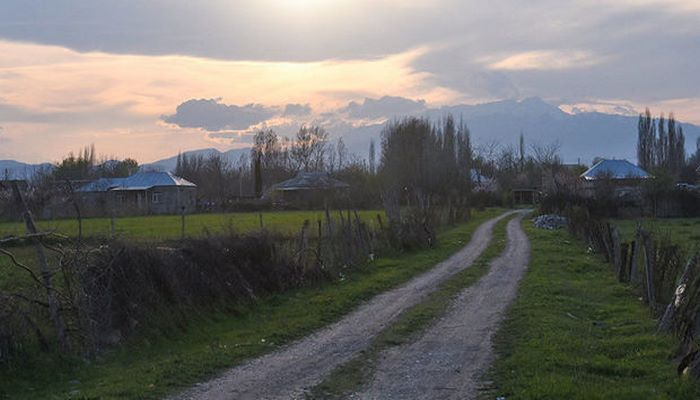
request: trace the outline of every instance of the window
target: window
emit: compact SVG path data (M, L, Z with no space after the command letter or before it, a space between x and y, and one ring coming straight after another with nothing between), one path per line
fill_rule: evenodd
M153 204L157 204L161 203L162 199L162 193L160 192L153 192L152 195L152 202Z

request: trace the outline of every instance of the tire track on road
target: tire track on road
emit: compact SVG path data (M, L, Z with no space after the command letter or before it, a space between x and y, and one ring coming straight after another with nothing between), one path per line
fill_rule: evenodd
M483 223L474 233L469 243L454 255L406 283L373 298L337 322L283 348L267 355L249 361L225 372L218 377L194 387L170 399L176 400L193 399L211 400L226 399L288 399L303 398L306 389L313 387L335 368L351 359L360 351L368 347L374 337L395 319L401 312L418 303L427 295L436 289L439 284L472 264L487 247L490 242L494 225L501 219L513 215L512 211Z
M510 221L507 226L508 244L502 255L492 262L489 272L476 284L464 290L451 306L447 314L436 323L418 340L408 345L390 349L380 356L380 361L374 378L361 393L352 394L352 399L470 399L475 397L481 376L493 359L492 338L504 316L505 311L516 295L519 282L527 268L530 250L529 241L521 226L522 218L525 214L521 212L519 217Z

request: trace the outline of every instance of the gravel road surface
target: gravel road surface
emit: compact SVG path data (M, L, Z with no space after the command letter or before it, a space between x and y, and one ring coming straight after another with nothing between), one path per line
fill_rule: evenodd
M351 395L352 399L471 399L476 396L481 375L488 367L493 358L492 339L508 305L516 297L518 284L528 265L530 248L528 239L522 229L521 222L524 214L520 213L519 217L509 221L507 228L508 242L504 253L492 262L489 272L476 284L464 290L451 306L446 315L424 333L416 342L388 350L382 354L374 379L361 392Z
M472 264L486 248L491 240L493 228L497 221L515 213L508 212L481 225L474 233L469 243L461 250L445 261L403 285L373 298L339 321L277 351L252 360L225 372L218 377L194 387L170 399L176 400L191 399L205 400L224 399L292 399L303 398L305 390L316 385L335 368L348 361L369 345L372 339L406 309L420 302L442 282Z

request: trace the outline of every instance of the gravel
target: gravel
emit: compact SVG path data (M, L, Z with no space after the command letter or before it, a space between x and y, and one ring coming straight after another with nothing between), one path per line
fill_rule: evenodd
M446 315L437 322L416 342L385 351L381 356L375 377L362 391L350 397L354 399L473 399L477 394L481 378L493 359L492 338L500 323L507 307L516 296L518 284L527 267L530 250L529 242L521 226L522 213L520 218L513 219L507 225L508 243L503 254L491 263L489 272L476 284L464 290L451 306Z
M306 390L316 385L335 368L351 359L369 346L371 340L387 326L403 311L421 301L442 282L471 265L486 248L491 240L493 228L497 221L512 214L508 212L483 224L475 231L469 244L447 260L437 264L434 268L403 285L373 298L339 321L277 351L252 360L225 372L218 377L198 385L170 399L291 399L304 398Z

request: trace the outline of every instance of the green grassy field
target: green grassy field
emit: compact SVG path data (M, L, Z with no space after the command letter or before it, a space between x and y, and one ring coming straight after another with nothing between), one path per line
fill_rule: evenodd
M29 399L46 398L155 399L209 377L218 371L267 352L336 320L359 305L362 301L402 283L446 258L465 245L478 225L503 211L492 209L475 214L468 223L442 231L438 236L438 245L434 248L414 253L405 253L381 258L349 274L345 280L271 296L232 315L218 314L198 317L181 331L168 333L167 337L140 339L104 354L97 360L89 364L76 360L44 355L29 355L15 361L12 367L0 370L0 399Z
M666 237L690 251L695 251L700 250L700 218L670 218L666 219L644 219L642 223L643 228L651 231L655 233L660 237ZM620 229L621 234L624 240L634 240L637 224L637 220L625 219L616 219L611 222Z
M181 237L181 217L177 215L156 216L121 217L115 219L115 233L121 237L154 240L165 240ZM239 232L246 232L260 228L259 213L249 212L247 213L203 214L186 215L185 233L189 236L200 236L208 232L219 232L232 228ZM305 220L315 221L326 218L323 211L277 211L262 213L264 226L269 230L285 234L293 234L300 230ZM78 224L76 219L64 219L51 221L38 221L37 226L44 231L54 231L61 234L73 237L78 235ZM97 236L107 237L111 234L111 218L88 218L83 220L83 233L84 237ZM20 235L26 232L23 224L18 222L5 222L0 224L0 237L14 235ZM384 211L359 211L360 217L372 225L377 223L376 215L381 214L384 219ZM339 218L337 210L331 214L333 218Z
M548 231L535 229L530 222L526 222L526 229L532 243L531 265L521 285L518 297L510 309L495 342L498 357L487 379L492 381L495 389L483 398L502 396L508 399L612 399L616 400L649 399L700 399L700 384L677 377L670 357L677 344L673 338L655 334L656 323L630 287L616 282L611 268L600 257L588 253L586 246L563 231Z

